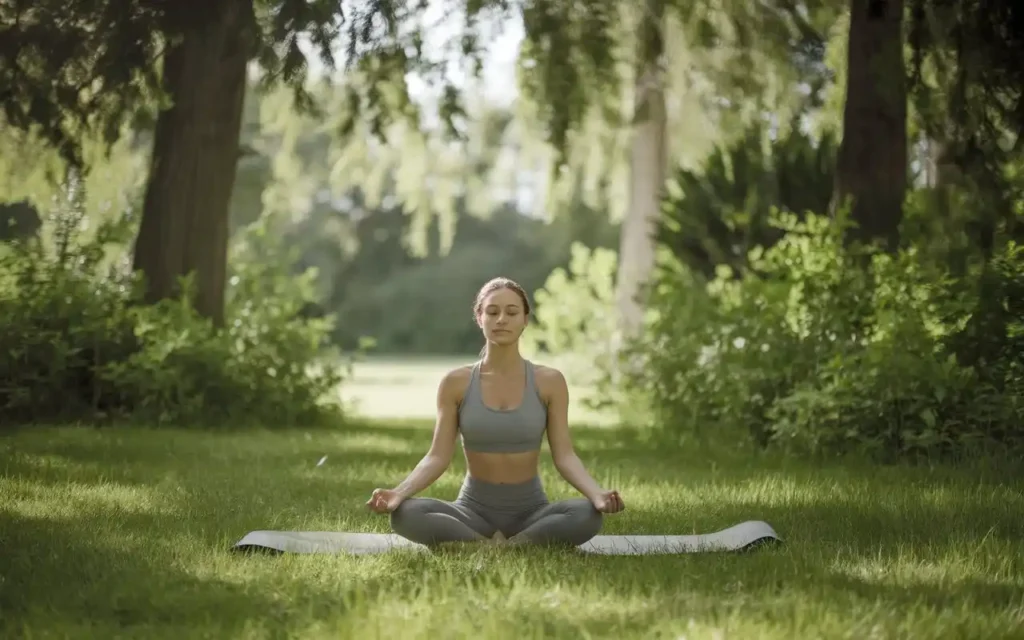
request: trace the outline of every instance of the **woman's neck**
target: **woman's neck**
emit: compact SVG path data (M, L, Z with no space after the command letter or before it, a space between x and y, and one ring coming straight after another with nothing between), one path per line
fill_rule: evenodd
M482 360L483 365L489 370L501 373L511 373L519 370L524 362L516 344L505 346L499 346L488 343L486 351Z

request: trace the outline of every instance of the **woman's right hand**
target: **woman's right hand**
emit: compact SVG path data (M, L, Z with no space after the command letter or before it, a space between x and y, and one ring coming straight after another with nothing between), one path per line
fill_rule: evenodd
M376 488L373 492L370 498L366 503L370 510L381 514L393 512L404 501L404 497L395 490Z

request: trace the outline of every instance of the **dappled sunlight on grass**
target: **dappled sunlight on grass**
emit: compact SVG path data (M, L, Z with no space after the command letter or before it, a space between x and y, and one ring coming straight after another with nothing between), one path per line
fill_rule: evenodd
M1024 589L1024 578L1019 573L1020 567L1009 561L1002 560L1019 552L1019 545L1000 543L987 543L991 546L983 551L978 543L966 540L956 548L948 548L929 559L921 558L923 554L908 545L901 545L891 557L878 556L874 558L853 560L833 563L833 569L836 573L869 583L895 585L907 587L926 585L942 588L953 588L968 581L974 584Z
M94 485L71 482L64 485L45 488L29 482L0 479L0 491L5 497L0 504L8 503L8 508L23 516L59 520L72 520L79 517L95 515L116 515L157 513L172 514L177 510L154 490L144 487L106 482Z
M0 556L2 631L31 631L33 636L258 637L289 635L305 637L415 638L654 637L1011 637L1024 620L1024 501L1019 480L1000 480L996 470L874 467L747 458L643 445L620 430L575 428L580 456L601 484L621 489L628 510L606 518L603 534L708 533L752 518L768 521L786 542L750 553L633 557L586 556L572 551L470 547L431 554L404 552L364 557L241 555L228 550L244 533L255 529L388 531L388 518L369 513L363 504L374 487L394 485L410 471L429 445L430 422L411 421L388 424L355 424L337 429L206 433L166 430L38 429L0 438L0 538L13 553ZM458 455L450 470L422 495L454 499L466 467ZM552 499L576 496L543 455L542 478Z

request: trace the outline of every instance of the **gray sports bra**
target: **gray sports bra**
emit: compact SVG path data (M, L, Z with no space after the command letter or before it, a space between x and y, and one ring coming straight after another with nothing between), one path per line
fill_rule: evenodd
M547 409L541 398L535 383L533 363L525 361L526 382L522 400L518 407L508 410L493 409L484 404L481 393L479 361L473 365L470 382L458 412L459 426L464 448L468 450L483 452L521 452L539 449L547 424Z

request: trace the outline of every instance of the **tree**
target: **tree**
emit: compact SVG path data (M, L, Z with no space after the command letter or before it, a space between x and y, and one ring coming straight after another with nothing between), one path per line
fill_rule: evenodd
M616 296L622 337L627 340L636 337L643 324L644 305L641 297L654 269L656 236L662 195L668 169L667 142L668 133L663 66L666 8L664 0L643 0L636 33L637 55L635 59L634 104L631 126L629 203L622 227L619 253Z
M444 53L436 60L424 45L426 3L407 0L330 1L326 0L232 0L165 2L154 0L85 0L68 5L54 0L12 0L0 8L3 31L0 46L5 113L14 126L39 129L71 162L80 160L76 144L85 131L103 131L113 140L131 118L154 124L153 159L135 264L148 277L151 300L173 294L173 282L190 269L197 272L200 306L209 317L218 318L224 272L226 213L237 150L244 68L258 60L266 85L282 81L295 90L296 105L304 110L315 106L306 85L307 58L298 41L307 37L329 68L334 68L338 42L343 43L346 69L345 96L352 117L339 123L340 134L381 136L403 123L405 134L422 129L423 115L410 99L406 79L412 70L441 86L437 117L452 144L466 141L464 98L445 75ZM486 38L483 18L521 17L526 33L520 56L520 86L533 104L536 128L552 151L557 176L572 147L587 143L584 124L602 121L607 130L621 131L623 79L630 76L635 87L648 87L650 60L623 53L627 49L664 60L665 15L678 16L688 48L724 50L717 76L746 91L741 110L752 114L773 106L754 96L765 89L766 70L796 68L794 51L814 44L817 29L835 13L825 1L709 4L646 0L641 12L616 0L533 0L527 4L504 0L436 0L445 20L462 19L465 27L452 40L472 66L480 57ZM638 168L630 171L637 181L629 213L647 221L664 179ZM640 256L636 272L623 265L623 300L632 300L648 261L636 240L652 235L630 227L627 254ZM641 123L634 150L648 162L665 153L653 132L657 121L641 111ZM772 89L775 103L792 93L793 78L785 78ZM632 162L616 156L608 165ZM629 14L642 13L642 19L623 20Z
M180 36L168 44L163 56L163 87L173 102L158 113L142 218L135 247L133 267L147 276L146 300L153 303L175 294L180 276L192 273L197 277L195 309L218 324L223 320L230 201L236 173L246 81L246 69L256 43L256 22L251 0L219 0L210 4L204 17L182 27Z
M1024 5L1014 0L910 0L908 39L910 45L909 86L915 126L928 153L929 177L926 186L937 218L931 222L945 238L956 239L966 234L966 250L991 258L1000 228L1012 237L1022 235L1024 225L1015 219L1014 204L1024 198L1024 184L1015 168L1024 158L1024 68L1020 63L1020 53L1024 48ZM960 255L953 260L961 263L966 256Z
M2 73L0 91L7 119L18 128L38 130L70 165L85 168L82 141L99 130L109 144L121 137L124 122L134 120L143 125L156 114L151 163L133 265L146 276L148 300L154 301L174 294L178 278L195 271L198 287L197 308L216 322L222 320L229 202L234 179L247 65L258 53L266 68L294 82L302 65L293 58L295 30L312 26L313 35L325 34L323 5L289 0L279 3L278 11L263 14L266 32L277 39L269 44L261 36L256 5L250 0L189 1L166 3L149 0L85 0L73 3L13 0L0 8ZM286 50L283 60L275 52L282 43Z
M359 82L351 83L356 110L369 121L376 136L394 119L417 117L403 82L409 70L435 77L439 68L424 51L421 18L430 3L407 0L332 1L326 0L183 0L171 3L154 0L86 0L69 4L55 0L11 0L0 7L0 94L8 120L16 127L39 130L70 164L83 166L80 142L87 132L102 131L109 142L117 139L126 120L154 123L151 170L133 263L146 277L150 301L174 295L177 278L195 271L199 310L217 322L222 316L229 201L236 162L247 64L258 60L267 85L282 81L293 88L298 108L313 108L306 86L307 59L298 42L306 36L327 67L334 68L337 44L343 43L346 69L359 72ZM609 75L607 34L614 15L612 0L593 0L585 6L566 0L537 0L522 8L538 67L532 85L535 94L543 97L550 141L561 149L593 92ZM470 61L481 54L476 20L483 12L508 13L513 7L505 0L453 0L441 4L445 10L461 10L467 28L457 38ZM452 132L459 113L457 91L446 85L443 115Z
M851 217L857 226L855 234L864 240L881 240L889 249L895 249L899 239L898 233L908 181L907 120L907 90L904 62L904 41L902 33L904 0L851 0L847 52L847 78L842 137L837 164L834 207L844 206L851 197Z
M766 113L774 113L781 121L803 109L805 100L795 88L800 84L808 85L811 100L816 100L823 81L820 61L823 38L820 28L834 18L836 11L825 2L811 1L798 5L790 0L756 3L737 2L703 3L644 0L633 38L637 53L634 64L634 108L629 166L629 203L623 224L617 279L617 304L624 337L628 340L642 326L645 290L654 271L656 246L669 167L680 160L669 137L666 97L669 93L666 79L674 71L685 91L696 84L692 76L700 76L712 87L703 89L704 114L726 131L717 131L718 142L727 144L737 136L743 136L751 122L763 123ZM684 42L672 53L666 45L671 41ZM684 116L694 118L692 111Z
M717 122L674 146L669 134L681 122L689 134L709 110L686 85L690 67L697 66L706 77L731 86L718 95L731 93L741 117L760 118L759 108L771 109L791 100L794 74L779 74L799 47L813 49L817 35L812 27L828 21L829 12L815 6L806 19L794 9L769 8L750 14L744 3L731 3L727 10L651 0L639 4L575 3L541 0L530 4L522 13L526 34L521 55L521 81L526 99L519 104L516 145L527 154L536 152L529 134L536 133L551 148L552 169L546 201L548 211L565 210L583 182L588 202L615 200L609 208L623 217L618 280L618 309L624 334L633 334L639 326L643 310L642 290L652 271L655 253L654 230L668 167L685 155L692 162L701 156ZM405 187L398 190L413 210L428 209L436 204L422 195L437 186L436 177L446 149L465 154L465 139L442 143L400 121L389 133L397 144L389 150L366 149L366 136L353 136L353 143L343 143L339 163L348 171L347 180L355 181L363 164L380 166L397 160L387 156L400 153ZM365 83L348 83L349 103L360 106L367 103ZM769 101L758 94L766 92L765 69L772 68L779 80ZM777 34L769 46L753 45L764 27ZM666 47L665 42L692 39L693 45ZM619 100L622 94L631 94L632 101Z
M1013 223L1002 212L1012 211L1012 203L1021 191L1013 185L1006 167L1020 161L1024 146L1021 132L1024 127L1024 73L1018 59L1024 44L1024 8L1015 0L982 1L974 0L850 0L843 134L837 170L834 206L852 198L852 219L858 226L854 236L862 240L879 240L890 250L897 246L908 182L910 136L907 125L915 125L927 147L927 160L932 166L927 186L937 192L937 207L931 209L944 219L967 216L966 225L976 247L989 256L999 221ZM960 206L955 208L951 200L954 191L960 192Z

